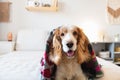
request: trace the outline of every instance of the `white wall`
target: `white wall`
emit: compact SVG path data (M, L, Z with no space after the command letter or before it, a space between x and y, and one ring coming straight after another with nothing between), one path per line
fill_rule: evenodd
M110 40L113 39L113 36L118 33L120 34L120 25L112 25L107 23L106 8L106 0L59 0L59 8L58 12L42 12L44 11L36 12L30 12L25 9L26 1L28 0L9 0L13 3L11 5L10 18L10 22L8 23L0 23L0 40L7 40L7 33L9 32L13 32L14 38L18 31L22 29L45 29L50 30L61 25L66 24L72 24L76 25L81 26L88 36L89 38L90 36L90 40L98 40L94 38L94 37L98 36L101 31L105 33L105 38L106 40ZM0 1L4 1L6 0L2 0Z

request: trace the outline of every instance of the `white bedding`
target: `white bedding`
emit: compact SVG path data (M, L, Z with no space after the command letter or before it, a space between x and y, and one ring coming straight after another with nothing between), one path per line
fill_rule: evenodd
M40 60L43 54L43 51L14 51L16 52L9 53L5 55L1 56L0 57L0 80L40 80L40 72L39 74L40 70L39 72L40 68ZM103 77L97 80L120 80L120 67L117 66L113 64L112 63L99 58L97 58L99 62L102 66L102 70L104 71L104 77Z
M97 59L100 65L101 64L102 65L102 69L104 73L104 76L101 78L97 80L120 80L120 67L112 63L113 62L106 61L102 59L97 57Z
M29 51L31 52L27 51L22 51L24 52L20 51L16 51L16 52L9 53L6 55L0 56L0 80L40 80L40 78L39 74L40 76L39 72L41 71L39 71L40 63L41 55L42 57L43 53L42 51Z

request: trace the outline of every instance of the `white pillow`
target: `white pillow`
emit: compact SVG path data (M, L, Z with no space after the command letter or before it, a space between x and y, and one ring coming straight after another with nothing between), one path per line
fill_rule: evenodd
M17 37L16 46L16 50L19 51L30 50L28 51L33 50L45 50L47 37L48 37L48 31L38 30L21 30L23 31L19 31Z

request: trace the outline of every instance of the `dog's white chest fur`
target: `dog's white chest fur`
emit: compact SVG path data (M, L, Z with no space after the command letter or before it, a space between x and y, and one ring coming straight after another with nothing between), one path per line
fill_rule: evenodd
M68 63L64 64L66 63L61 63L58 67L57 65L56 79L57 80L86 80L86 78L83 72L82 72L80 64L78 64L78 63L73 61L73 62Z

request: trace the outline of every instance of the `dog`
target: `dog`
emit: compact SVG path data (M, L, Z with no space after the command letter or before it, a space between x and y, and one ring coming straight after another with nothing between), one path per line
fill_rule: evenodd
M82 62L87 62L89 60L90 56L88 48L89 41L87 37L82 30L82 29L74 25L69 25L71 26L62 26L54 30L53 35L54 33L52 44L52 48L50 50L49 58L53 63L57 65L57 70L55 76L55 80L87 80L87 77L83 72L81 68L81 65L80 64L84 63Z

